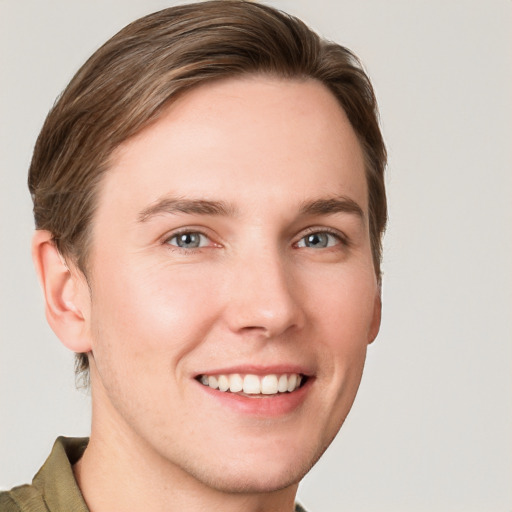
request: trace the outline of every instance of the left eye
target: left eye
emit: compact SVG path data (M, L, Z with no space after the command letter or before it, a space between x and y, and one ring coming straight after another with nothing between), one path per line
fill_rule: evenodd
M198 232L184 232L173 236L168 239L167 243L174 246L181 248L187 249L191 249L203 247L208 244L208 238L204 235Z
M340 239L335 235L328 232L314 232L316 233L311 233L305 236L297 242L297 247L317 248L318 249L326 248L334 246L340 243Z

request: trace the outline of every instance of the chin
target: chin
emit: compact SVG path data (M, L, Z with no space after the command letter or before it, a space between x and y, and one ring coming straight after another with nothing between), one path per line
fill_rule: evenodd
M213 475L209 474L195 475L195 477L211 488L223 493L236 494L266 494L279 491L297 485L308 471L310 467L302 468L298 468L294 464L284 469L264 468L256 472L253 468L249 468L245 471L229 471Z
M329 444L317 452L313 453L310 447L305 449L297 450L289 454L279 453L279 450L272 450L265 454L243 454L235 460L225 460L214 467L204 465L199 468L190 468L189 473L197 480L211 488L224 493L243 494L258 494L275 492L298 485L301 480L318 460Z

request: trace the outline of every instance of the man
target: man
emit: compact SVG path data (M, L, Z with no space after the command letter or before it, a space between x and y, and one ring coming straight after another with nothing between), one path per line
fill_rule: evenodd
M372 87L354 56L345 48L321 40L298 20L264 5L240 1L216 1L170 8L138 20L121 31L94 54L73 79L47 118L36 144L29 177L37 230L33 242L33 257L44 292L48 322L65 346L77 354L79 371L91 379L92 423L90 440L60 439L33 483L0 495L0 510L145 510L293 511L298 484L335 437L352 405L362 375L367 345L375 339L380 325L380 273L381 239L387 218L383 175L385 156Z

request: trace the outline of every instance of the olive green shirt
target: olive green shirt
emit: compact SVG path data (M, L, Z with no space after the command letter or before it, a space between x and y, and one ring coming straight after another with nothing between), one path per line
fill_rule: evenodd
M80 459L88 443L88 438L73 438L59 437L54 444L51 454L34 478L31 485L24 485L16 487L8 491L0 492L0 512L89 512L73 474L72 465ZM296 504L296 512L305 512L301 506Z
M89 512L73 474L72 465L80 459L88 443L88 438L71 438L59 437L56 441L50 455L42 467L35 476L31 485L22 485L5 492L0 492L0 512Z

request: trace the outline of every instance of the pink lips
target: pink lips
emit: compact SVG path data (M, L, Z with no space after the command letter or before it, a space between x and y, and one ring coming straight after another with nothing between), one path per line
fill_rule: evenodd
M291 373L301 374L309 377L313 374L309 369L303 366L299 365L280 364L280 365L263 366L257 365L244 365L234 366L216 369L208 369L203 372L199 372L196 376L203 374L209 375L226 374L232 374L236 373L243 374L265 375L270 374L293 374Z
M293 391L268 395L249 395L241 393L234 393L227 391L220 391L204 385L197 381L198 389L217 402L221 407L225 407L235 412L244 414L267 417L271 417L289 414L301 406L310 391L315 379L307 369L301 366L289 365L256 366L252 365L245 365L219 369L210 369L199 375L220 375L235 374L265 376L263 375L298 374L303 376L304 382L299 388Z

